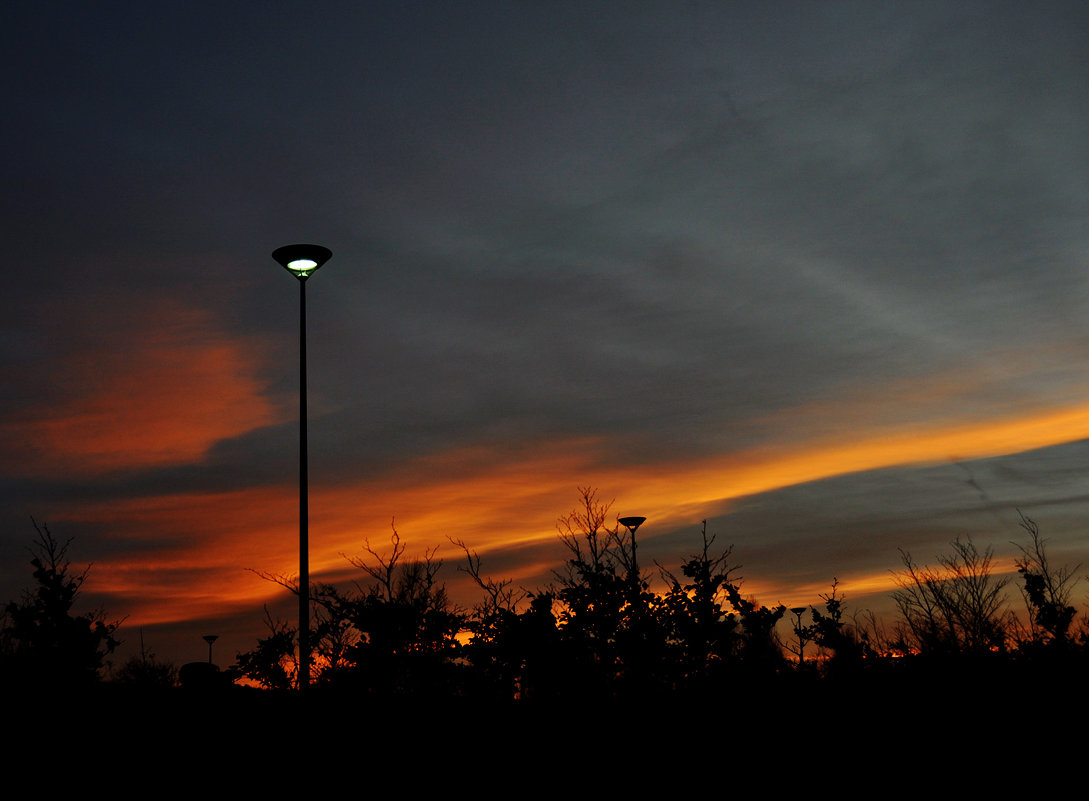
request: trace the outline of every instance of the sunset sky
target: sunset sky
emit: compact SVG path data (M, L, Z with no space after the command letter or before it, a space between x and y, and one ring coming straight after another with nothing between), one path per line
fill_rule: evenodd
M391 518L412 555L439 544L453 597L471 604L449 535L480 551L486 573L537 588L564 557L554 526L588 484L620 514L646 515L639 554L673 565L697 547L701 519L743 566L744 587L764 603L813 604L837 576L851 608L885 608L900 547L929 562L958 535L995 548L999 567L1011 570L1020 510L1038 522L1058 562L1089 562L1089 5L1076 2L438 2L9 3L1 16L3 241L10 278L0 297L0 599L16 598L30 580L31 516L71 543L75 563L93 562L85 600L124 620L122 658L144 645L178 663L207 657L201 634L219 633L215 660L224 666L263 634L262 604L292 615L285 591L250 572L297 572L298 283L269 257L281 244L317 242L334 256L307 284L312 572L317 580L357 578L346 557L388 543Z

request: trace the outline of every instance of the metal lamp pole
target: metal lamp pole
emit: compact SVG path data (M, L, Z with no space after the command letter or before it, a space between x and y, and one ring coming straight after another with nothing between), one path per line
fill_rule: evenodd
M808 609L808 607L799 606L790 608L790 610L796 617L796 622L795 631L797 635L799 643L799 649L798 653L799 659L799 668L804 664L804 646L806 641L804 637L804 632L801 623L802 616Z
M639 576L636 553L636 530L646 521L646 517L636 516L630 516L617 519L619 523L629 530L631 538L631 576L628 578L632 581L633 585L637 584Z
M296 244L282 247L273 252L272 258L296 277L300 286L300 398L299 513L300 567L298 595L299 599L299 662L297 686L300 691L308 686L310 677L311 657L309 637L309 609L310 603L309 584L308 537L308 483L306 387L306 318L305 287L307 278L332 257L331 251L321 246L309 244Z

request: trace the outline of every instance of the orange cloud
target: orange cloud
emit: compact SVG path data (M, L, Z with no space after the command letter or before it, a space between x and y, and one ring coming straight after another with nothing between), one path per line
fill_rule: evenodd
M288 486L215 493L189 493L130 499L113 499L96 503L80 502L52 517L58 529L68 520L94 524L106 531L112 555L93 565L93 590L118 600L110 603L110 611L130 616L126 624L134 626L218 616L240 608L252 608L273 595L272 586L250 570L291 573L290 565L298 561L297 497Z
M533 545L534 558L507 572L528 581L560 563L565 554L556 541L555 521L576 503L576 484L598 486L604 500L616 498L615 512L648 516L642 536L697 524L712 505L797 484L865 470L1009 454L1089 437L1089 404L1034 412L997 420L888 426L880 414L860 415L829 407L797 410L795 419L782 421L780 440L759 448L702 459L651 459L636 465L611 460L612 444L603 437L528 443L518 452L470 448L439 454L399 472L356 485L327 488L311 484L311 568L315 578L341 576L353 571L342 554L356 555L365 538L380 550L387 542L393 516L411 555L438 544L451 562L461 555L446 542L449 535L481 553ZM45 406L0 429L5 441L20 441L10 462L23 475L80 475L198 461L214 443L295 414L275 409L254 373L262 355L256 345L225 334L208 313L167 302L139 305L122 327L70 351L61 377L71 387L58 404ZM134 625L222 614L224 608L259 603L283 593L244 568L290 575L297 571L297 494L293 475L282 486L229 492L161 496L72 509L68 517L110 524L123 554L95 567L95 586L131 602ZM862 581L857 591L890 586L886 573ZM807 442L789 438L802 427L826 433ZM782 592L811 597L823 587L780 588ZM863 421L845 438L844 417ZM753 579L749 587L758 594L776 591ZM127 330L153 331L129 342ZM964 390L954 380L946 394Z
M921 425L888 432L870 431L855 440L824 441L796 446L783 445L765 450L732 455L706 465L707 479L698 486L694 501L735 497L763 492L838 475L888 467L991 457L1021 452L1089 438L1089 404L1057 410L1047 410L1005 419L927 427Z
M555 442L525 451L519 458L482 459L478 452L451 452L442 457L450 466L474 464L474 470L441 471L445 476L417 487L393 477L349 492L331 493L312 506L330 537L338 540L338 548L317 556L316 563L331 571L344 566L339 553L354 546L367 535L373 544L384 544L393 514L405 541L420 548L445 544L445 535L460 539L486 557L490 550L556 542L555 520L576 504L576 483L600 487L602 500L615 499L614 512L646 515L650 520L641 535L696 525L715 506L729 500L853 472L1010 454L1089 437L1089 405L1007 419L886 432L869 431L853 442L814 442L797 446L781 445L709 459L601 467L610 444L600 438ZM853 593L886 591L893 586L885 565L877 574L853 579L842 577ZM829 589L824 584L777 589L755 582L747 583L754 592L787 592L810 598ZM556 543L552 562L524 566L523 575L542 574L565 558L563 549Z
M113 308L128 308L125 318L98 320L95 331L69 334L69 340L58 344L66 350L51 374L50 388L41 390L49 398L3 422L0 434L9 463L23 477L59 475L69 478L122 469L136 469L196 461L218 440L278 421L277 411L262 394L264 388L254 376L259 354L255 345L225 334L209 313L174 302L130 298L131 304L114 301Z

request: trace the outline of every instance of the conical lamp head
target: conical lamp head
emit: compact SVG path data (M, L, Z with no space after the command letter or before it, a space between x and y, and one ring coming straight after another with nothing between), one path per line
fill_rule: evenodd
M322 246L310 244L296 244L280 247L272 253L273 259L299 279L304 280L331 258L332 254L330 250Z

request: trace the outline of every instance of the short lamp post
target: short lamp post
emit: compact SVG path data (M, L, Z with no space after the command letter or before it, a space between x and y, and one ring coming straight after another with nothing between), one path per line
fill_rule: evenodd
M629 579L634 586L638 581L639 576L636 551L636 530L646 521L646 517L636 516L630 516L617 519L619 523L629 530L631 537L631 575Z
M796 618L795 631L797 635L799 643L798 655L799 659L799 667L804 664L804 647L806 642L805 633L801 623L802 616L808 609L808 607L802 606L790 608L790 612L794 614Z
M629 583L631 624L637 636L644 634L646 618L643 612L636 548L636 530L647 520L643 516L628 516L622 518L618 518L617 522L627 528L631 537L631 551L630 572L628 578ZM642 649L636 648L624 656L625 669L638 687L646 677L647 660Z
M309 609L310 603L308 549L308 487L306 387L306 312L305 293L306 279L332 257L331 251L325 247L309 244L295 244L278 248L272 254L272 258L297 278L300 286L300 439L299 462L299 520L300 560L298 593L299 597L299 660L297 686L300 691L309 686L311 659L309 636Z

